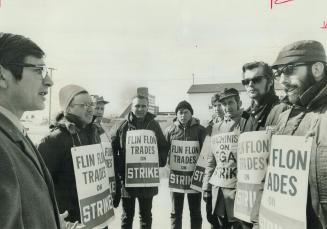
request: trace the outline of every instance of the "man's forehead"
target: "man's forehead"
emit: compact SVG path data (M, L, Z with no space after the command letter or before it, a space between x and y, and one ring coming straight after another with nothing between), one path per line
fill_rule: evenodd
M135 105L147 105L147 100L145 99L138 98L134 98L132 102L134 106Z
M26 63L38 65L45 65L45 59L44 57L40 58L33 56L26 56L24 59L24 63Z
M177 112L182 113L187 112L191 112L189 109L185 108L181 108L180 110L179 108Z
M255 76L262 75L264 75L264 68L261 66L257 66L259 67L256 67L252 69L247 69L244 74L244 77L247 78L251 78Z
M226 98L225 98L221 100L221 104L228 103L226 102L236 101L236 100L235 96L231 96Z

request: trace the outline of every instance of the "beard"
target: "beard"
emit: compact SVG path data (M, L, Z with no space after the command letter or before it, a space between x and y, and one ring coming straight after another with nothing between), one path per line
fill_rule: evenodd
M310 87L316 83L314 79L314 77L311 71L308 71L307 76L306 76L304 81L301 82L301 85L297 84L288 84L286 87L286 89L284 89L287 95L288 99L292 104L296 104L301 105L300 101L301 101L300 99L304 92L310 88Z

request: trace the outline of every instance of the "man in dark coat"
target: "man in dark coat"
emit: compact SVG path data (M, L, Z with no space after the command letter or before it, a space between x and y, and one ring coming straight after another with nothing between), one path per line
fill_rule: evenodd
M100 137L98 133L98 129L93 125L88 125L92 121L95 104L92 101L91 97L85 89L77 85L68 85L60 89L59 94L59 101L63 114L62 116L57 119L55 124L52 126L50 134L42 139L38 147L39 150L53 178L59 209L62 211L67 210L69 214L68 219L71 221L77 221L81 222L79 204L76 186L71 148L79 146L95 144L100 143Z
M5 229L28 229L43 228L52 229L65 228L65 222L61 222L55 198L53 183L50 175L39 153L27 135L25 130L19 120L25 111L42 110L45 106L44 101L49 88L54 84L47 73L47 68L43 58L45 54L34 42L23 36L5 33L0 33L0 228Z
M246 110L249 116L241 128L242 132L265 130L267 126L273 128L271 127L275 126L279 115L281 113L289 107L286 103L280 103L278 96L275 94L273 73L271 67L267 63L255 61L244 64L242 68L243 74L242 84L243 84L249 97L251 98L251 103L250 107ZM252 208L251 217L251 221L254 223L242 222L243 228L252 228L253 226L258 227L258 221L259 207ZM259 194L256 198L256 206L260 206L260 204L263 186Z
M175 110L176 116L177 116L172 125L168 126L165 132L166 139L170 146L172 145L174 140L183 141L193 141L198 142L201 151L206 134L205 128L201 125L199 120L193 117L193 107L185 100L180 102L177 106ZM186 190L190 214L190 221L191 229L200 229L202 225L201 206L201 193L194 190L190 190L189 184ZM175 191L171 191L172 208L171 217L171 229L182 229L182 218L184 201L185 193ZM193 161L194 167L198 161ZM196 155L197 157L200 155Z
M159 124L154 119L154 115L148 112L148 98L140 95L137 95L132 102L132 111L128 114L128 118L115 130L112 133L112 145L115 161L115 166L116 166L121 185L121 195L123 212L122 213L122 222L121 229L128 229L132 228L135 209L135 199L138 198L140 215L140 220L141 228L147 229L151 228L152 220L152 212L151 214L153 196L157 195L158 191L158 187L125 187L126 148L126 136L128 131L145 129L146 130L152 130L155 134L158 148L159 164L160 168L166 165L167 155L169 148ZM118 205L118 199L119 190L117 189L116 200L114 200L114 205Z

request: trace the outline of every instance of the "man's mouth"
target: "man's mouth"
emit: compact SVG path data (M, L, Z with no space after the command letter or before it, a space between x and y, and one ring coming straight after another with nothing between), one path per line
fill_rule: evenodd
M44 96L45 96L49 93L45 91L43 92L39 92L39 95Z

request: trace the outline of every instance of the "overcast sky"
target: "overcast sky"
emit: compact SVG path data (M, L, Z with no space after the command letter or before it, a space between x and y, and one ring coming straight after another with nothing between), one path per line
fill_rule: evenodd
M57 69L53 74L54 82L52 99L54 112L58 110L58 91L62 86L72 83L81 85L91 92L102 95L111 102L106 107L106 114L120 113L126 106L138 86L147 86L150 93L156 96L156 102L161 111L171 111L181 99L188 99L187 92L192 83L192 74L194 74L196 84L209 83L240 82L241 68L244 63L255 60L262 60L272 64L282 46L294 41L304 39L315 39L327 46L327 29L320 28L327 19L327 0L295 0L283 4L275 5L270 10L270 0L207 0L114 0L0 0L0 31L20 34L29 37L46 51L48 65Z

